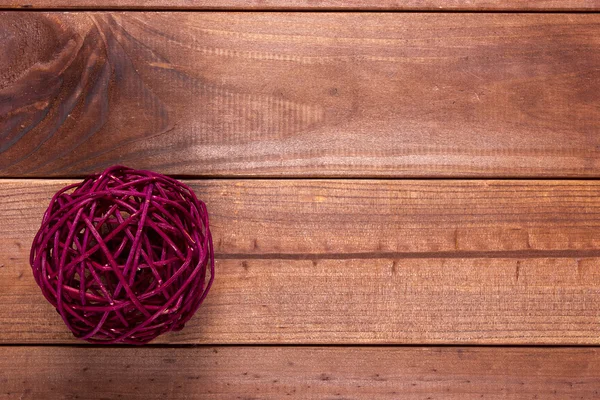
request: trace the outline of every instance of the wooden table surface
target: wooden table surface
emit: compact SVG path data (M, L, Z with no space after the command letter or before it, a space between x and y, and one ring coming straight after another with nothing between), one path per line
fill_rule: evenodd
M600 1L416 0L397 1L337 0L251 0L30 0L26 3L0 0L0 352L0 399L441 399L599 399L600 395L600 19ZM209 208L217 261L215 283L204 304L183 331L165 335L145 347L95 346L75 340L34 282L29 264L30 244L53 193L70 182L117 163L173 175L189 183Z

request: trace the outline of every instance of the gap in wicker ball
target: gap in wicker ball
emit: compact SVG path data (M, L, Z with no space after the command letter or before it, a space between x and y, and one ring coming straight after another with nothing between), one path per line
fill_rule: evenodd
M31 263L35 278L44 295L56 309L75 336L96 343L124 343L143 344L165 332L181 329L192 316L206 296L214 278L214 257L206 207L187 186L171 178L149 171L143 171L117 166L61 190L53 197L32 245Z

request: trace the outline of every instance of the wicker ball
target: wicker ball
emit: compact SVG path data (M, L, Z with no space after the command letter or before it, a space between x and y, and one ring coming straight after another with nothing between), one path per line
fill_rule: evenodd
M96 343L116 343L143 344L168 331L180 330L193 315L206 296L214 278L214 257L206 207L187 186L171 178L156 173L115 166L87 178L83 182L67 186L54 195L43 217L41 226L33 241L30 258L34 276L46 299L55 307L67 326L77 338Z

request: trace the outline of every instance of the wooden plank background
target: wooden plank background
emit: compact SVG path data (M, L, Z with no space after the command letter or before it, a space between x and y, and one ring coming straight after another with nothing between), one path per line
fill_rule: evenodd
M524 181L233 180L188 181L197 194L207 202L215 244L218 277L199 315L190 322L189 329L165 336L161 342L180 343L425 344L469 343L474 344L598 344L600 339L600 272L597 267L600 255L600 183L595 181ZM5 180L0 189L0 205L4 218L0 220L0 298L0 321L6 328L0 331L0 343L76 343L59 317L45 301L32 278L28 263L29 245L52 193L71 181L49 180Z
M0 360L0 397L8 399L30 398L56 398L58 393L68 398L100 399L113 398L141 399L154 398L189 399L192 393L195 398L210 399L232 398L289 399L323 398L332 399L424 399L428 397L448 399L496 399L519 398L568 399L591 399L600 396L596 374L600 366L600 356L597 349L575 348L552 349L542 348L530 350L521 348L490 349L486 348L324 348L302 347L265 348L247 347L107 349L70 347L44 347L32 348L7 348Z
M595 177L599 176L600 55L600 14L299 13L61 13L5 12L0 19L0 31L4 40L0 86L1 176L22 177L81 176L119 162L171 174L195 176L330 177ZM17 48L25 54L19 58L10 56Z
M449 11L461 10L466 11L597 11L600 7L600 1L596 0L317 0L168 0L40 0L14 1L0 0L0 8L17 9L45 8L76 9L149 9L170 10L174 9L189 10L341 10L345 11L358 10L373 10L384 11L389 10L410 11L414 10Z
M598 1L427 1L379 2L324 0L237 2L104 0L100 2L43 0L4 4L0 8L46 8L42 11L5 11L0 13L0 351L0 399L81 398L319 398L494 399L517 398L598 399L600 324L600 158L600 14L571 11L598 10ZM184 178L209 207L217 261L216 282L204 305L183 331L165 335L146 348L86 346L74 339L35 285L28 263L30 243L52 194L73 179L116 163L150 169ZM321 10L317 12L127 12L119 9L162 9ZM465 10L486 12L340 12L341 10ZM62 12L61 8L84 8L88 11Z

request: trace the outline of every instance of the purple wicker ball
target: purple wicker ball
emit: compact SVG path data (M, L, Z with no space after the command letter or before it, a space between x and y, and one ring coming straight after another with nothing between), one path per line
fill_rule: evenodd
M214 257L206 204L198 200L190 188L178 181L157 173L116 166L60 190L52 199L33 242L30 257L33 274L45 297L57 310L67 326L77 338L96 343L116 343L143 344L168 331L180 330L193 315L207 295L214 278Z

